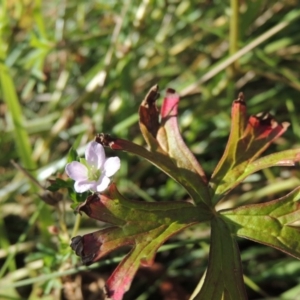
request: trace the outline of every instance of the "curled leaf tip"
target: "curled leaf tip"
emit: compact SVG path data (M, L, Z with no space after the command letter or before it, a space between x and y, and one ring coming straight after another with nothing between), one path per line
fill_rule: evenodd
M94 194L93 194L87 197L87 199L77 207L76 206L75 212L80 214L81 216L81 212L85 212L88 216L89 214L89 205L87 205L95 201L99 201L99 197L97 193L96 193Z
M112 137L108 134L102 133L98 134L97 134L95 138L95 142L96 142L104 146L105 147L109 147L113 150L123 150L123 145L122 147L121 139L117 139Z
M110 135L109 134L101 133L99 134L97 134L95 138L95 142L96 142L106 147L109 147L111 142L112 142L112 139Z
M282 126L285 130L290 126L290 123L288 122L284 122L281 124Z
M257 124L256 126L265 128L266 127L273 129L277 127L278 125L278 123L270 113L267 113L261 112L252 117L253 119L250 118L250 121L254 120L252 121Z
M76 254L77 256L81 256L83 250L82 237L80 236L76 236L71 239L71 243L70 245L72 249Z
M158 85L154 85L150 90L143 101L142 102L139 109L139 115L140 121L139 119L140 127L142 132L146 130L155 138L159 127L159 111L156 105L156 101L160 95ZM142 127L147 127L145 128Z
M107 298L112 298L114 293L112 290L111 291L107 285L104 286L104 291Z
M93 241L86 240L91 238L93 236L89 235L85 235L87 236L76 236L71 239L71 243L70 245L73 251L75 251L76 255L80 256L83 264L85 265L89 265L93 263L97 252L101 246L102 244L99 240L95 239L91 240ZM85 253L85 249L90 250L86 252Z
M245 111L246 107L246 104L244 95L241 91L238 95L238 98L236 100L235 99L233 103L236 107L237 104L241 105L242 108L243 106Z
M275 119L273 115L269 113L261 113L263 112L256 114L255 116L251 116L249 119L249 125L250 125L254 128L256 128L261 131L265 133L265 135L269 135L270 131L277 130L283 130L283 132L287 129L290 124L288 122L278 123Z
M162 119L167 117L168 118L172 117L170 116L177 117L177 113L179 101L180 100L179 96L174 89L168 88L166 92L166 96L165 96L163 104L161 108L161 115ZM164 124L163 120L162 123Z
M159 97L160 95L159 91L159 87L157 84L153 86L149 91L142 103L143 106L147 107L153 105Z
M257 114L253 117L256 117L260 124L261 125L271 127L272 129L277 127L278 126L278 122L277 122L272 114L268 113L261 112Z
M170 88L168 88L166 92L166 94L175 94L176 92L174 89Z
M244 93L243 92L239 92L238 99L240 101L244 101Z

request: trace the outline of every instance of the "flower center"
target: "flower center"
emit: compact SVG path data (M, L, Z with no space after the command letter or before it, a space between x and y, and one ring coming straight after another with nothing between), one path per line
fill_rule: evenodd
M100 178L101 172L100 170L95 168L96 167L90 166L88 168L88 179L91 181L96 181Z

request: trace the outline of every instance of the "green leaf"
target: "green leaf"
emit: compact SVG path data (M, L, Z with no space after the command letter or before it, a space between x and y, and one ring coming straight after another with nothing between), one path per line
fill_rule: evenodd
M218 300L222 299L239 300L245 300L247 297L244 286L242 269L241 264L239 250L235 239L232 235L228 226L221 218L214 218L211 223L212 227L211 236L211 242L208 267L203 285L200 291L194 299L197 300L204 300L211 299Z
M300 259L300 186L284 197L266 203L250 205L241 207L231 210L222 211L220 212L224 220L230 228L231 232L236 235L242 237L273 247L288 254Z
M243 94L240 92L238 99L233 102L232 111L232 119L231 130L228 142L226 148L222 157L214 171L210 183L214 193L213 203L215 204L227 193L243 180L247 176L257 170L266 167L261 164L260 168L251 166L251 163L257 159L260 154L268 148L271 143L285 132L289 125L289 123L278 124L270 114L259 114L255 116L250 116L247 121L246 106ZM252 172L248 171L252 168Z
M266 168L274 166L295 166L296 162L300 161L300 148L296 149L287 150L271 154L267 156L265 156L252 162L252 163L248 165L243 174L240 176L239 181L243 180L245 178L251 174L260 170Z
M151 265L157 250L168 238L187 227L200 222L211 220L211 215L203 212L201 208L197 207L187 202L159 202L153 203L128 200L121 196L113 183L109 191L110 196L94 194L87 198L86 202L78 207L79 212L83 211L90 217L112 225L112 226L99 231L81 236L73 237L71 245L76 254L81 256L83 263L88 264L95 262L108 253L122 246L131 246L132 249L119 265L107 282L107 286L109 293L114 300L122 299L123 294L129 289L132 280L140 264L147 265Z
M71 188L70 186L68 189L70 199L73 201L73 204L70 206L74 209L80 204L85 201L87 197L90 193L91 192L77 193L74 190L73 184ZM71 181L69 182L73 182L75 181Z
M182 169L177 168L173 161L171 159L166 153L158 151L154 153L154 152L149 151L143 147L134 143L130 141L112 137L107 134L101 134L96 135L95 141L105 146L109 146L113 150L121 150L129 152L137 155L146 159L154 165L163 171L172 178L179 183L186 189L193 199L196 199L197 203L197 206L201 206L203 210L209 212L212 210L208 204L209 200L209 196L205 197L207 195L208 191L206 187L202 189L200 189L204 186L200 184L201 179L198 175L198 179L192 180L191 179L195 174L191 171L186 169L180 168ZM196 180L198 181L198 185L194 184ZM200 202L199 198L204 200Z
M73 182L69 180L67 181L64 180L59 178L54 179L56 180L51 181L51 184L48 188L47 186L47 190L52 191L52 192L57 191L62 188L68 188L73 186Z
M174 90L168 89L161 110L161 123L158 122L159 116L155 102L159 94L157 85L152 87L140 106L139 113L140 118L139 123L141 131L150 150L144 148L129 141L113 138L106 134L99 134L95 140L104 146L108 146L114 150L123 150L137 155L143 157L166 173L168 175L183 186L191 196L195 203L204 203L206 207L211 207L209 190L205 173L193 154L185 144L179 130L177 119L178 111L179 96Z
M25 125L26 122L17 94L13 79L11 76L9 68L3 63L4 57L4 53L0 52L0 80L2 92L2 96L7 105L9 113L11 114L12 121L14 128L15 140L14 138L15 145L16 143L18 153L24 167L34 173L32 170L36 170L36 164L33 158L29 135L26 130ZM0 39L0 43L2 43L1 37ZM33 184L33 188L35 188Z
M79 158L77 151L72 148L70 148L70 149L67 156L67 162L70 163L73 161L78 161L78 156Z

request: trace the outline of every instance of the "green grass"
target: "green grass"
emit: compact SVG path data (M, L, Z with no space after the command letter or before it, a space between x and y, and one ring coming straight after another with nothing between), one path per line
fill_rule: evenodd
M158 83L163 94L167 87L175 88L182 96L180 107L180 126L186 141L201 162L207 173L211 174L224 149L229 131L231 103L240 91L244 91L249 113L254 114L263 111L271 111L279 121L290 121L290 130L271 148L279 150L299 147L300 40L299 35L299 1L276 1L266 0L238 1L165 1L161 0L127 1L122 5L117 1L1 1L0 8L0 81L1 85L0 120L1 135L0 168L0 291L1 299L50 299L73 299L65 293L68 282L77 282L86 277L88 282L100 282L110 274L115 266L111 259L121 257L124 252L117 252L90 269L89 275L82 268L76 269L78 261L68 245L71 237L78 229L78 234L95 230L101 226L83 216L79 227L65 194L59 203L51 206L43 202L43 193L51 175L65 177L64 171L65 159L70 148L79 149L79 154L83 155L83 146L98 133L104 132L140 143L142 139L138 129L137 112L139 104L151 86ZM168 243L157 256L156 266L161 272L155 273L155 268L141 270L125 299L162 299L164 283L176 284L186 295L190 295L204 272L206 265L209 231L202 225L183 232ZM275 250L242 240L240 244L247 286L250 299L273 297L283 299L298 299L300 277L299 262ZM122 167L115 179L121 192L130 198L146 201L180 200L189 198L179 186L145 161L121 152ZM227 206L270 200L299 185L299 171L297 167L282 169L274 168L252 177L228 196ZM81 283L75 288L82 288L86 297L92 292ZM29 177L37 179L41 186L36 186ZM15 161L20 167L16 168L10 160Z

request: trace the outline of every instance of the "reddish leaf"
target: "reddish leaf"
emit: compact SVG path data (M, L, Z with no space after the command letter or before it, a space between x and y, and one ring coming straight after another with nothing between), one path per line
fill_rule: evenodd
M155 102L159 94L157 85L152 87L140 106L139 112L140 120L139 122L141 131L149 147L149 151L141 147L130 142L119 139L113 139L107 135L101 134L96 137L96 141L115 150L124 150L136 154L145 158L158 167L171 177L181 184L188 192L196 203L204 203L209 206L210 204L210 197L205 174L202 168L192 153L185 144L180 134L177 119L177 111L179 100L179 96L173 89L168 89L161 110L161 125L158 121L159 117L157 108Z
M95 141L114 150L121 150L129 152L137 155L146 159L154 165L163 171L172 178L183 186L191 196L204 210L211 211L208 204L210 198L208 194L208 189L200 177L191 170L178 166L178 161L172 158L158 146L157 151L150 151L141 146L129 141L117 138L113 138L106 134L98 134L95 139Z
M109 196L95 194L89 197L83 204L78 207L78 212L83 211L90 217L111 224L112 226L87 235L74 237L71 245L76 254L81 256L83 263L88 264L95 262L108 253L118 248L125 246L131 246L132 250L123 260L111 276L107 282L107 287L112 299L117 300L122 299L123 294L129 289L132 280L140 264L147 265L152 264L157 250L168 238L183 229L196 223L206 221L210 219L211 215L207 213L203 213L202 207L196 207L190 203L184 202L166 202L150 203L138 201L127 200L119 194L114 184L110 186Z
M154 85L150 90L141 104L139 110L139 119L140 129L150 149L154 149L158 146L156 141L155 141L158 129L159 129L159 112L156 105L156 101L159 96L159 92L158 85Z
M245 178L245 170L251 168L251 163L277 138L285 132L289 125L288 123L278 124L270 114L259 114L255 116L251 116L247 122L246 111L246 107L243 94L240 92L238 99L234 101L232 108L232 120L231 131L225 151L212 176L210 183L214 191L215 195L213 202L217 203L224 195L238 184Z
M186 145L183 140L179 130L177 118L178 112L179 96L173 89L168 89L161 110L161 128L159 131L157 139L161 142L159 143L162 144L162 140L164 140L164 144L169 155L175 161L178 168L180 169L192 171L195 173L195 177L199 177L203 180L200 181L199 178L194 178L196 184L201 184L203 187L203 183L207 184L207 179L205 174L202 168L192 153Z
M168 89L161 110L161 119L160 123L156 100L159 94L157 86L153 86L139 108L140 128L149 149L140 146L128 141L101 134L96 137L96 142L115 150L127 151L145 158L179 183L189 192L195 204L184 202L164 202L150 203L128 200L118 193L114 184L110 185L109 195L94 194L78 207L79 212L83 211L90 217L110 224L110 227L82 236L73 237L71 245L77 255L81 256L83 263L90 264L112 251L123 246L131 247L130 251L125 257L108 280L107 285L109 296L114 300L121 300L128 289L137 270L141 264L148 266L152 264L158 249L169 237L187 227L200 222L211 220L212 227L210 256L208 268L202 288L195 299L246 299L238 250L234 234L272 246L300 258L299 227L300 220L299 211L300 188L283 198L264 204L243 207L218 213L212 207L227 193L246 177L260 169L276 165L291 165L300 160L300 149L289 150L258 158L267 147L287 129L288 123L278 124L270 114L261 114L247 118L246 109L243 94L239 94L239 98L234 101L232 108L232 124L229 139L224 153L211 178L212 193L210 192L205 174L194 156L185 144L179 130L177 118L179 97L174 90ZM211 193L214 197L211 201Z
M232 233L242 237L250 239L255 241L275 248L300 259L300 187L299 187L289 194L281 198L266 203L249 205L230 210L221 211L224 220L230 227Z

